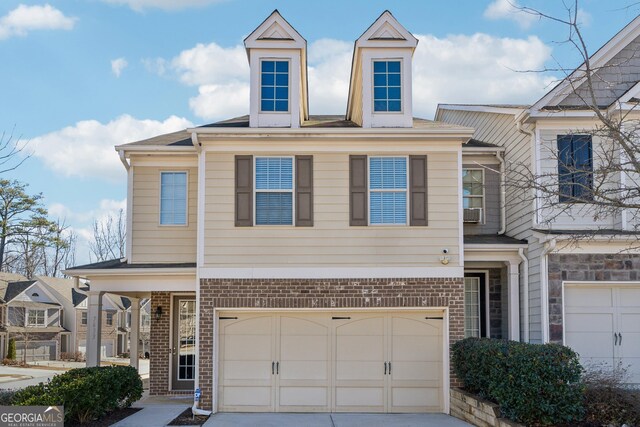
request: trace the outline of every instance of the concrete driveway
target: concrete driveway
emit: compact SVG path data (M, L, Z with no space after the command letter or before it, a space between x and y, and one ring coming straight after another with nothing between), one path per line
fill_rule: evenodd
M349 413L341 414L337 413L327 414L265 413L252 414L246 413L220 413L213 416L203 425L209 427L295 427L299 426L312 427L442 427L461 427L470 426L470 424L444 414L361 414Z

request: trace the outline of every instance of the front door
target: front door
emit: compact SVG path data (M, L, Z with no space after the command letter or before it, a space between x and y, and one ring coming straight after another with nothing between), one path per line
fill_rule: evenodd
M196 300L191 296L175 296L173 302L173 326L172 349L172 390L193 390L194 386L196 349L195 341L196 327Z

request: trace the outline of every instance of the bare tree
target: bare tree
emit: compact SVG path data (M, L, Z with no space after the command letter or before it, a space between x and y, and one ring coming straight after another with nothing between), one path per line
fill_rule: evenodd
M22 141L20 137L16 138L14 135L14 129L9 133L3 132L0 135L0 174L14 170L24 163L32 154L26 152L26 147L28 146L28 142Z
M620 67L638 67L640 52L606 64L595 64L581 30L578 0L570 4L566 4L566 17L553 16L529 7L513 6L518 10L561 25L567 29L567 38L560 43L568 45L581 56L582 63L577 69L566 67L559 63L557 67L536 71L561 73L563 78L556 87L571 100L557 106L544 107L550 111L581 110L589 112L596 123L585 124L583 128L572 129L568 141L541 138L540 157L548 166L535 170L525 164L507 164L509 177L507 185L513 187L516 198L512 203L534 203L542 223L552 224L562 215L570 218L589 217L596 221L626 212L630 223L640 227L640 113L640 99L632 99L622 104L619 97L638 81L621 81L623 73L614 71ZM591 238L599 231L593 230L574 234L575 239ZM617 100L602 106L603 94ZM581 150L586 152L581 159Z
M43 262L42 269L45 276L56 277L60 275L62 270L75 264L76 240L76 236L64 220L50 221L49 231L45 249L43 253Z
M29 345L36 337L36 324L39 319L29 319L29 311L26 307L18 306L9 306L7 314L7 323L5 328L10 332L9 338L15 340L16 344L21 343L23 347L22 356L22 363L26 365L27 363L27 356Z
M94 259L98 262L103 261L123 258L125 255L126 229L126 222L124 210L120 209L116 215L109 214L104 220L94 220L93 227L93 234L92 239L89 243L89 247L91 252L90 257Z

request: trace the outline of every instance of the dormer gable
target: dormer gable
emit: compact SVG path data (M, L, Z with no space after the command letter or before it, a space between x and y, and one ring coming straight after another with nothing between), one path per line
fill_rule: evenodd
M298 128L303 121L308 119L307 72L306 50L307 42L281 15L277 9L253 31L244 41L250 65L250 127L287 127Z
M390 127L413 127L412 98L412 59L418 40L398 22L389 11L385 11L355 42L346 118L365 128Z

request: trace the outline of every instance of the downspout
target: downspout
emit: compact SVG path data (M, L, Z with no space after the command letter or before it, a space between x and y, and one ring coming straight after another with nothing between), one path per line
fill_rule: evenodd
M542 333L543 343L549 342L549 312L548 289L548 254L555 250L557 242L555 238L553 238L545 243L540 259L541 267L540 275L541 285Z
M130 168L130 165L125 156L125 154L124 150L119 150L118 152L120 160L123 164L125 168L127 171L128 172Z
M505 161L503 152L497 150L496 156L500 163L500 213L500 217L501 227L497 234L501 235L506 233L506 199L505 188L506 184L505 173Z
M523 125L524 121L527 117L528 111L526 110L521 113L515 118L516 126L518 131L526 135L528 135L533 142L531 145L531 160L534 164L534 177L538 176L539 172L537 166L538 163L536 146L537 140L536 141L535 131L530 130L526 130ZM534 200L532 220L532 228L537 228L539 224L538 219L538 192L534 188Z
M523 266L523 270L524 274L522 275L523 285L523 308L522 306L524 320L523 331L523 341L527 343L529 342L529 331L530 327L529 312L529 282L528 278L529 270L529 262L527 257L524 253L524 248L519 248L518 253L519 256L522 260Z

